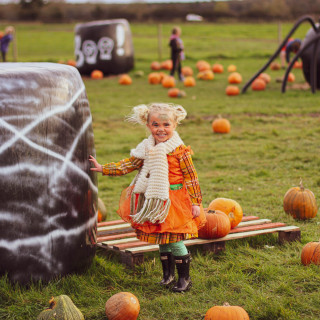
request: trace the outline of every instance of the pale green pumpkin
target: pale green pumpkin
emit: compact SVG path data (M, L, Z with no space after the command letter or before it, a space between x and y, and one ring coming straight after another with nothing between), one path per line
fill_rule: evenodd
M84 320L84 317L81 312L74 304L70 298L66 295L61 295L55 298L53 296L52 298L49 302L50 304L49 308L43 311L38 315L37 320Z

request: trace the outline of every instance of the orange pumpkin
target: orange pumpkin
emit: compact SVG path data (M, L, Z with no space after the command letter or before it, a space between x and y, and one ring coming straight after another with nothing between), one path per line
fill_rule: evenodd
M236 72L232 72L228 77L228 82L231 84L240 84L242 81L242 77L240 73Z
M239 203L232 199L222 198L216 198L209 204L208 209L209 210L218 210L224 212L229 218L231 225L231 229L235 228L241 221L243 216L243 211Z
M217 63L212 66L212 71L215 73L219 73L219 74L224 72L224 68L222 64Z
M270 65L270 69L274 71L282 69L281 68L281 67L279 63L277 62L272 62Z
M264 80L267 85L271 80L271 78L269 74L265 73L261 73L258 77L260 79Z
M130 292L119 292L108 299L105 305L105 312L108 320L137 320L140 310L140 304L138 298Z
M211 68L210 64L207 62L203 60L201 60L197 62L196 65L197 68L199 72L207 70L210 70Z
M186 77L188 76L192 76L193 75L193 71L191 67L187 66L182 67L182 71L181 69L183 75Z
M185 78L184 81L184 86L188 87L192 87L196 85L196 81L195 80L192 76L189 76Z
M160 84L161 82L161 75L159 73L155 72L151 73L148 76L148 82L151 84Z
M232 64L228 66L227 71L230 72L235 72L237 69L238 68L234 65Z
M257 78L252 82L251 86L252 90L256 91L260 91L265 90L266 86L266 82L262 79L261 78Z
M294 74L290 72L288 75L287 81L290 82L294 82L295 80L295 75Z
M231 128L231 125L229 121L230 120L220 117L216 119L212 122L212 128L213 132L218 133L229 133Z
M208 239L214 239L223 237L227 235L230 231L231 230L231 226L230 221L228 217L224 212L217 210L208 210L206 213L206 222L204 226L198 231L199 238Z
M173 76L166 76L162 79L162 83L161 81L163 87L168 88L173 88L175 85L175 80Z
M126 74L124 74L120 76L119 80L119 84L124 85L128 85L132 84L132 80L130 76Z
M197 76L198 79L205 80L213 80L214 78L214 73L210 70L205 70L200 72L199 72Z
M102 71L98 70L94 70L90 73L92 74L90 75L92 79L102 79L103 77L104 76Z
M67 61L67 64L71 66L76 67L76 61L72 59L71 59Z
M308 242L303 248L301 254L301 260L302 264L306 266L306 265L313 264L320 265L320 242Z
M103 202L99 197L98 199L98 222L102 222L102 221L106 220L107 215L107 211L105 206Z
M296 61L293 66L293 68L297 69L301 69L303 66L303 65L302 61Z
M167 70L171 70L173 66L172 60L166 60L162 62L161 65L161 69Z
M168 91L168 96L171 97L185 97L186 95L187 94L183 91L177 88L170 88Z
M155 70L156 71L161 69L161 64L157 61L153 61L150 66L151 70Z
M237 86L233 85L228 85L225 91L228 96L232 96L239 95L240 91L240 90Z
M229 304L225 304L222 306L215 306L209 309L206 313L204 320L250 320L248 313L241 307L239 306L230 306Z
M318 211L316 200L313 192L308 189L305 189L302 184L302 181L300 181L300 186L291 188L287 191L284 197L283 203L284 211L288 214L292 216L293 218L298 219L305 220L314 218L317 214L317 209Z

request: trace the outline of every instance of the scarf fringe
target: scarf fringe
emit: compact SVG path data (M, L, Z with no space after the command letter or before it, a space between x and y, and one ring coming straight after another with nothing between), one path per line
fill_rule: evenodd
M135 223L140 224L144 223L144 222L148 221L152 223L163 223L167 217L171 203L170 199L166 200L152 198L147 200L143 194L139 194L137 206L135 211L135 204L136 194L132 193L131 199L130 206L131 215L130 216Z

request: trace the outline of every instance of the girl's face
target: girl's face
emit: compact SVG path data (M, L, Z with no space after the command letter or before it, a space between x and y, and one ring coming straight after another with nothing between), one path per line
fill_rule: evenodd
M173 136L173 133L176 127L176 123L174 121L172 115L170 118L170 114L164 113L160 111L161 112L154 112L150 114L149 119L147 126L155 140L156 144L167 141L168 140Z

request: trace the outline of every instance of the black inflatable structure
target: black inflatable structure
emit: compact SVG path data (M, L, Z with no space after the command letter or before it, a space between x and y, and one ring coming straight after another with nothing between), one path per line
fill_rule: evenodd
M248 88L252 83L261 73L267 69L274 59L276 59L280 52L282 48L287 42L288 40L300 25L304 22L309 22L311 26L305 37L299 50L293 58L287 68L282 84L282 90L283 94L286 90L286 87L288 76L293 67L295 63L300 57L303 63L303 72L305 79L310 85L312 93L315 93L317 88L320 89L320 41L320 26L314 22L313 18L309 16L303 16L297 21L281 44L265 65L246 83L242 89L242 93L245 93Z
M91 114L84 85L77 69L66 65L50 63L2 63L0 69L0 230L0 275L7 274L10 280L24 284L39 280L46 282L55 277L82 271L90 265L95 254L97 210L97 187L96 174L90 171L89 154L95 154Z
M75 46L76 66L81 74L88 75L95 69L102 71L105 75L126 73L134 67L134 52L130 27L128 21L124 19L117 19L113 20L93 21L88 23L78 24L75 27Z

